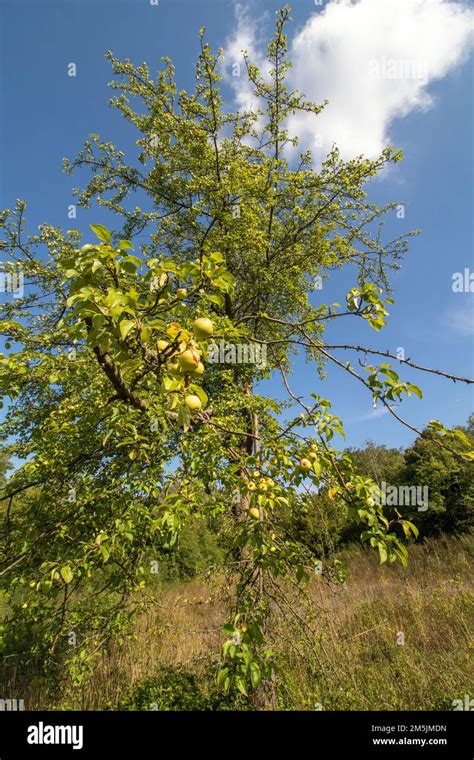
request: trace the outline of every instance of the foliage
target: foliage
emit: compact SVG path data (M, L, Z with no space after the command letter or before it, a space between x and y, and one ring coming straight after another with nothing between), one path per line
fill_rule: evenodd
M162 666L157 667L153 675L137 683L123 697L118 708L122 710L140 710L147 711L151 710L168 711L213 711L220 710L245 709L245 703L240 699L234 700L229 697L225 697L215 683L212 673L207 672L199 674L183 668L178 669L170 666Z
M364 448L354 449L347 449L356 470L360 473L370 477L379 484L383 481L387 483L398 483L400 480L400 471L404 463L404 455L402 450L391 448L368 441Z
M305 510L300 494L320 489L343 500L365 543L377 549L381 562L407 559L400 533L413 534L417 529L397 515L389 521L372 497L373 480L354 474L350 458L333 448L332 439L344 430L329 401L312 392L307 405L292 392L288 380L291 358L300 350L322 372L328 361L348 373L400 420L392 404L421 390L401 379L389 363L367 366L367 378L339 350L381 353L361 346L332 346L324 341L324 328L334 319L347 318L379 331L388 317L388 275L407 247L406 235L384 245L378 223L396 204L380 207L367 200L366 183L402 155L388 147L376 161L360 157L344 163L335 147L316 171L309 152L289 161L289 150L298 142L284 129L286 116L305 110L317 116L321 108L286 88L287 44L284 28L290 14L286 7L277 14L275 36L268 46L269 80L247 60L248 77L260 106L256 113L225 113L219 88L220 53L213 55L201 32L195 92L178 91L169 59L153 80L146 65L136 66L108 55L115 72L113 105L138 132L138 168L125 162L123 152L94 134L67 170L88 167L93 176L78 200L86 209L95 199L105 214L110 211L121 231L113 233L101 223L91 225L96 240L83 244L78 231L41 226L37 235L26 236L23 201L0 215L6 269L20 267L28 284L26 295L0 306L1 331L7 338L7 353L0 355L0 393L10 401L2 433L15 441L7 451L24 462L9 480L0 503L8 506L1 573L10 608L3 625L5 650L16 654L19 665L35 661L50 673L65 659L71 678L79 684L114 638L124 639L134 615L149 604L149 558L176 547L182 528L188 521L221 517L232 524L228 567L233 579L232 614L219 680L225 689L251 693L275 664L265 640L265 623L270 603L285 577L302 586L320 564L320 551L288 535L281 512ZM313 279L355 264L357 274L343 306L310 302ZM268 365L208 363L210 337L228 342L268 347ZM254 392L255 384L279 372L295 408L283 423L283 404ZM235 624L246 626L244 641L232 648ZM143 209L131 205L135 192L142 193ZM443 445L444 427L436 422L436 438Z
M406 514L416 521L422 535L435 535L441 532L448 533L465 531L473 525L474 489L473 465L457 455L455 450L439 449L435 439L436 434L428 427L412 446L405 451L405 459L401 477L402 482L412 486L425 486L428 490L428 502L426 510L405 510ZM474 436L468 436L462 428L455 428L452 433L459 436L459 444L453 443L454 449L474 444Z
M180 533L177 547L170 550L160 552L158 562L159 571L158 576L161 581L170 581L183 580L200 575L213 568L222 566L224 555L224 549L220 546L217 533L209 528L203 520L185 523Z

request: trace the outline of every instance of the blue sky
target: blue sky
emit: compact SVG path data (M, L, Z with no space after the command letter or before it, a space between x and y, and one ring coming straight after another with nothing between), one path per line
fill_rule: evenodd
M44 221L67 229L73 226L88 234L88 223L105 221L96 209L78 211L77 221L67 219L72 187L80 182L79 175L68 177L61 170L62 157L75 157L90 132L96 132L135 157L134 136L121 117L107 106L111 70L103 55L107 49L136 63L147 61L152 72L158 69L161 55L174 58L179 86L192 88L199 27L205 25L207 38L213 47L226 47L238 34L235 5L221 0L159 0L159 6L151 6L147 0L116 1L9 2L0 0L1 48L0 206L12 208L17 197L25 199L30 232ZM386 134L395 146L404 150L404 160L396 169L372 185L371 198L380 202L396 199L406 204L405 220L392 216L386 221L387 236L418 228L423 234L411 240L410 251L393 283L395 300L388 327L379 335L340 319L327 335L336 342L353 342L395 351L400 345L419 364L473 377L473 293L453 293L451 275L468 267L473 272L473 123L472 100L473 71L464 32L441 15L454 5L437 0L447 48L425 51L435 74L421 95L410 91L398 110L385 103L385 91L369 92L344 118L350 132L344 151L365 141L370 146ZM358 446L368 438L394 446L407 445L415 436L386 415L374 414L368 393L338 370L331 370L324 385L304 363L297 363L292 385L298 394L318 393L331 399L334 411L345 423L348 444ZM422 385L425 399L405 401L401 411L415 426L422 427L434 417L449 425L462 424L474 408L472 389L465 386L401 368L404 377ZM336 8L331 30L339 32L327 40L325 80L344 101L344 70L337 45L348 33L343 8ZM260 36L267 37L278 2L254 2L240 10L240 20L259 31L253 43L259 53ZM290 37L310 29L316 49L321 29L310 21L314 14L328 14L328 3L318 8L312 2L294 1ZM347 272L314 293L314 300L339 301L354 283ZM423 42L408 16L400 34L404 57L412 34L414 53ZM314 70L301 58L298 70L310 88L318 79L317 58ZM77 65L76 78L66 75L70 61ZM227 85L226 94L231 108L235 92ZM374 16L372 36L376 36L381 19ZM267 391L280 394L279 386L272 382ZM427 0L402 0L419 6ZM378 120L385 120L383 130L377 132ZM371 0L361 0L372 13ZM331 102L332 91L321 93ZM334 78L342 65L343 76Z

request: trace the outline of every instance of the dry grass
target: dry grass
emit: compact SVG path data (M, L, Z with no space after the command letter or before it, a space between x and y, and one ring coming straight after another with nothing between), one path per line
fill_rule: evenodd
M412 548L408 568L378 566L376 556L352 547L343 554L350 571L345 588L334 590L318 579L312 584L309 603L299 599L292 589L285 590L286 597L305 623L299 623L275 609L270 633L283 665L279 685L278 709L366 709L452 709L452 700L472 691L471 643L469 632L472 628L472 588L470 578L472 539L441 538ZM225 611L219 588L220 578L214 578L213 585L195 580L170 587L156 594L157 605L138 621L134 636L102 658L90 680L55 707L80 707L84 709L117 709L134 686L153 675L158 666L166 666L209 679L204 666L219 650Z

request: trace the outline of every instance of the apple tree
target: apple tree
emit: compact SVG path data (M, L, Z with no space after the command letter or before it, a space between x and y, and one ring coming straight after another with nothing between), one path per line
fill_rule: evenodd
M389 147L375 161L360 156L345 162L334 147L317 169L309 152L298 152L297 139L285 129L288 115L309 111L316 119L322 108L287 87L288 58L285 31L289 8L277 13L275 34L268 47L268 77L246 58L246 74L255 92L256 111L226 112L221 91L221 52L213 54L201 31L194 92L177 89L172 62L167 59L154 79L145 64L137 66L107 54L114 71L112 104L136 132L137 155L129 162L114 144L92 134L75 160L65 162L66 171L88 170L88 183L76 193L84 210L96 204L91 234L85 242L78 231L44 225L32 236L25 228L25 202L1 213L3 271L22 270L26 293L0 305L1 331L7 342L0 359L0 390L8 405L2 428L9 456L21 461L0 494L3 535L0 574L8 611L2 625L2 646L21 663L36 662L52 674L66 666L78 683L112 639L123 640L135 614L154 601L149 589L150 559L155 549L175 546L186 521L221 517L229 538L228 568L231 615L225 629L218 683L225 689L248 693L271 676L276 659L266 640L266 619L288 578L301 587L322 566L318 550L288 531L288 511L308 508L302 495L320 490L341 501L360 525L361 539L379 552L381 562L407 559L404 536L417 535L416 526L399 516L389 521L372 496L373 480L355 474L349 456L334 449L334 435L343 433L342 421L332 413L330 401L316 393L308 373L308 397L298 398L291 388L291 359L302 352L314 369L314 383L330 363L347 373L404 425L398 402L421 389L398 376L396 356L360 345L330 345L324 329L336 319L356 320L362 327L380 332L388 316L390 271L398 266L410 236L383 242L378 224L396 203L381 207L368 200L367 183L402 155ZM311 302L313 282L345 266L354 272L353 286L339 304ZM208 361L212 342L266 348L266 364ZM288 395L283 403L265 395L265 379L279 376ZM440 422L431 426L438 445L450 448L450 436ZM322 576L340 577L338 563L323 563ZM353 360L361 354L374 360L363 368ZM423 367L454 381L472 381Z

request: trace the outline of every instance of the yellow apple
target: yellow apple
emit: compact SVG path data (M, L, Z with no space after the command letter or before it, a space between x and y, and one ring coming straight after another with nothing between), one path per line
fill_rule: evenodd
M214 328L211 320L207 318L198 318L193 323L193 331L195 335L198 339L206 339L210 337L213 333Z
M193 375L200 376L204 373L205 369L203 363L199 361L197 366L196 367L193 371Z
M177 298L182 299L186 298L188 292L186 288L178 288L176 292L176 294Z
M192 371L196 369L199 363L199 355L195 351L191 349L187 349L180 355L178 360L181 367L185 371Z
M304 471L308 471L311 469L312 465L310 460L306 458L302 458L300 462L300 469Z
M255 507L251 507L249 510L249 512L250 516L254 519L260 519L260 514L259 509Z
M198 396L194 395L187 395L184 400L184 402L188 408L192 411L196 411L200 410L202 405L200 400Z

